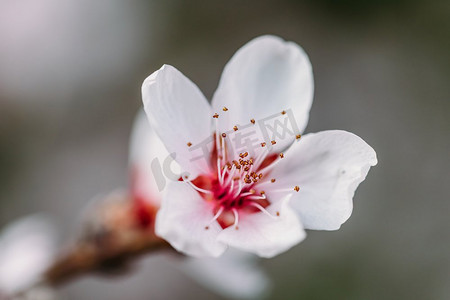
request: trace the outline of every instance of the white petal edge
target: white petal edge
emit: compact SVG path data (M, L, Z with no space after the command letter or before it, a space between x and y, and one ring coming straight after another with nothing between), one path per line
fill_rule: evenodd
M257 256L234 249L228 249L221 257L215 258L185 258L179 265L182 270L201 285L210 290L227 298L238 299L263 299L268 295L271 288L271 283L269 279L258 263Z
M223 230L218 237L218 241L225 243L232 247L248 252L253 253L261 257L270 258L286 251L303 240L306 235L296 213L288 206L289 196L268 206L266 209L273 217L271 217L261 212L240 216L238 225L239 229L235 229L235 227L231 226ZM280 216L276 216L278 211Z
M162 142L150 125L146 115L143 109L140 109L136 116L133 127L130 140L129 162L130 176L130 188L133 195L154 205L159 207L162 197L162 192L166 186L168 180L178 180L181 174L181 170L178 164L172 158Z
M217 222L209 223L214 218L212 205L206 201L191 187L187 183L181 182L170 182L165 192L161 207L157 214L155 230L157 235L169 242L175 249L183 253L196 257L217 257L223 254L227 248L226 245L216 240L219 233L222 229ZM210 229L204 229L207 225Z
M353 198L356 188L366 177L371 166L375 166L377 162L376 152L366 142L356 135L345 131L337 130L330 130L304 136L286 153L285 157L273 171L270 177L275 177L277 181L270 189L265 189L268 197L275 197L276 193L270 191L279 188L291 188L296 185L300 186L300 191L293 194L290 204L298 213L303 224L306 229L323 230L337 230L351 215L353 207Z
M142 94L145 111L152 127L162 141L169 153L173 154L175 159L179 164L183 170L189 173L191 177L195 177L199 174L209 172L209 153L213 145L211 144L208 151L203 151L200 146L202 142L207 142L211 137L211 130L212 118L211 107L202 93L197 86L179 71L175 68L169 65L164 65L158 70L145 79L142 86ZM191 148L186 144L192 143Z
M43 215L38 214L21 218L7 226L0 235L0 293L5 292L8 294L13 294L31 286L39 281L42 274L50 264L56 252L56 229L48 218Z
M299 133L303 132L308 122L310 108L312 103L314 86L312 68L308 57L302 48L294 42L287 42L280 38L275 36L266 35L253 39L236 52L224 68L219 85L213 97L212 104L215 111L221 113L220 122L220 129L224 132L230 130L237 124L243 126L249 123L252 118L259 121L272 116L277 116L284 110L292 110ZM284 142L278 136L277 141L277 148L281 148L289 143L290 137ZM223 106L229 108L227 112L221 112Z

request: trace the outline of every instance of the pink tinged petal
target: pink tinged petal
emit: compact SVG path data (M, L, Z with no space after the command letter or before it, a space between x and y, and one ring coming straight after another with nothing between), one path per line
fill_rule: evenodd
M190 258L182 261L181 268L191 277L203 286L227 298L238 299L263 299L268 294L271 287L271 283L267 276L258 265L257 257L253 255L233 249L229 249L220 258Z
M231 129L237 124L244 126L254 119L258 122L267 117L280 114L283 110L287 111L292 109L299 133L303 132L308 122L309 111L312 103L314 84L311 64L307 56L301 47L292 42L287 42L278 37L272 36L261 36L251 41L238 50L225 67L219 85L212 102L214 110L222 114L219 119L222 131ZM288 135L283 138L277 137L277 145L280 149L293 139L293 135ZM225 112L220 111L223 106L229 109Z
M300 141L287 152L284 158L270 176L277 178L277 182L269 189L265 189L269 197L276 195L273 191L282 188L291 188L297 184L300 188L299 193L294 192L290 204L296 209L305 228L319 230L337 230L350 217L353 206L352 198L358 185L364 180L371 166L377 165L376 153L366 142L356 135L345 131L333 130L303 136Z
M0 236L0 294L4 293L11 294L16 293L31 286L39 281L42 274L50 264L53 257L56 251L56 230L48 219L42 215L32 215L18 220L13 223L4 229Z
M169 65L164 65L163 67L145 79L142 88L143 101L145 111L152 127L161 139L168 152L175 155L175 159L179 164L183 170L189 172L192 178L201 173L207 173L209 170L209 154L213 145L210 144L208 150L204 152L200 147L201 143L211 137L211 130L212 118L211 107L204 96L196 85L175 68Z
M167 180L177 180L179 176L175 178L176 174L182 174L179 165L169 157L169 153L160 139L151 127L143 109L138 112L133 127L130 142L130 146L129 165L131 174L131 189L134 196L140 199L144 199L148 202L158 207L162 198L162 191L165 187ZM170 170L170 174L164 174L169 172L164 172L169 162Z
M289 196L270 205L266 209L273 217L267 215L261 212L243 215L239 214L239 219L238 230L233 226L228 227L219 234L218 241L225 243L232 247L259 255L259 256L269 258L286 251L303 240L306 235L296 213L288 206Z
M214 216L212 206L200 196L198 192L194 190L188 184L181 182L170 182L165 193L160 210L158 211L155 230L157 235L169 242L175 249L186 254L197 257L213 256L214 257L220 256L227 249L226 245L216 240L219 233L222 229L217 222L211 222Z

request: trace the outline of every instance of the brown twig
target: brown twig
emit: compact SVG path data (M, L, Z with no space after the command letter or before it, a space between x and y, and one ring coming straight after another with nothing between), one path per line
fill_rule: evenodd
M45 283L54 286L62 284L81 275L89 273L113 273L122 270L127 267L129 262L144 254L156 251L164 248L171 249L168 243L156 236L153 229L153 221L143 226L136 217L135 204L126 195L111 195L99 205L93 209L85 223L85 229L81 238L57 259L44 275ZM151 217L154 221L154 213Z

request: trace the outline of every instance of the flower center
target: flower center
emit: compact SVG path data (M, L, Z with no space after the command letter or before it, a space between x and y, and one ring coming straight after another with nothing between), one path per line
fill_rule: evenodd
M259 181L263 182L264 177L263 172L258 172L253 170L263 170L255 166L255 160L252 158L247 158L249 153L245 152L240 154L240 159L224 163L219 171L200 176L188 183L201 194L203 198L211 204L214 216L210 223L217 221L222 228L226 228L233 225L238 229L239 216L252 213L263 212L271 216L265 209L270 203L266 196L265 191L259 187ZM271 155L265 164L269 164L276 159L276 155ZM209 229L210 224L206 224L205 229Z
M189 184L202 195L205 200L211 204L211 208L214 215L209 224L204 224L207 231L212 223L217 222L223 229L233 225L237 230L240 217L250 214L257 213L263 213L272 218L280 216L279 210L273 215L265 209L272 203L267 197L264 189L276 182L276 178L268 178L273 167L284 157L284 153L272 153L268 150L267 143L263 141L260 144L264 151L258 151L259 154L251 158L248 152L241 152L236 159L227 159L227 145L225 141L226 134L218 132L218 121L219 116L216 112L213 117L216 122L216 131L214 135L215 144L211 156L211 161L216 162L212 173L201 175L189 182L187 177L182 179ZM285 191L298 191L300 187L296 186L292 189L288 189ZM237 125L233 127L234 132L239 129ZM273 140L269 142L273 145L277 142ZM255 125L254 118L249 121ZM296 140L300 139L300 135L296 135ZM224 106L224 111L229 111ZM193 144L188 143L188 148Z

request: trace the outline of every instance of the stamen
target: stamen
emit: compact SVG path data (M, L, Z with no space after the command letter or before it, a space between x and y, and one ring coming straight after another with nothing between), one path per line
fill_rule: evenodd
M234 208L232 209L234 216L235 219L234 226L237 231L239 228L238 226L239 218L237 210Z
M233 127L234 131L237 131L238 129L238 127L236 125Z
M296 136L296 140L299 140L301 138L301 134L297 134Z
M225 165L223 168L222 172L220 173L219 174L219 182L222 184L224 184L224 181L225 175L229 169L228 166Z
M230 188L229 189L229 193L232 193L234 189L234 185L235 181L233 177L233 180L231 180ZM239 177L238 179L240 179Z
M216 142L217 162L217 173L219 180L220 183L222 183L221 174L221 166L222 150L222 146L220 142L221 142L219 135L219 134L218 116L216 112L217 117L215 119L215 136Z
M215 113L213 116L213 118L216 118L216 120L219 116L219 114Z
M276 143L275 139L274 141L273 139L271 142L272 145L275 145Z
M255 120L253 119L252 119L249 121L253 124L255 124Z
M284 110L280 113L283 115L287 114L286 113L286 111Z
M242 152L244 153L240 153L239 156L240 158L244 158L248 156L248 152Z
M226 181L224 183L225 186L229 184L231 183L229 182L233 182L233 176L236 170L236 168L234 164L233 166L232 164L231 169L227 169L229 170L228 177ZM224 173L225 175L225 172Z
M255 190L249 190L251 191L240 194L240 197L244 197L248 196L253 195L255 194Z
M191 186L191 187L200 192L207 194L213 194L212 191L207 190L200 188L195 185L190 181L188 181L182 180L185 182Z
M249 196L245 199L250 200L263 200L268 198L264 195L265 196Z
M209 229L209 225L210 225L218 219L224 210L224 208L222 205L214 216L209 222L207 226L205 226L205 230L208 230Z
M188 147L191 147L192 145L191 141L190 143L189 141L187 144Z
M241 193L243 186L242 182L240 179L238 182L238 187L235 194L234 193L234 198L235 198Z
M227 134L226 136L226 133L222 133L221 136L224 138L226 138Z
M228 108L227 107L223 107L223 111L228 111Z
M273 190L270 191L274 193L281 192L291 192L291 193L295 192L299 192L300 188L299 186L295 186L294 188L284 188Z
M251 202L251 203L248 204L252 206L253 206L261 211L261 212L274 219L276 219L276 217L271 214L263 207L259 204L255 202ZM278 213L277 215L279 215Z
M271 178L271 183L273 183L277 180L274 178L272 180Z
M280 158L284 158L284 154L282 153L279 154Z

